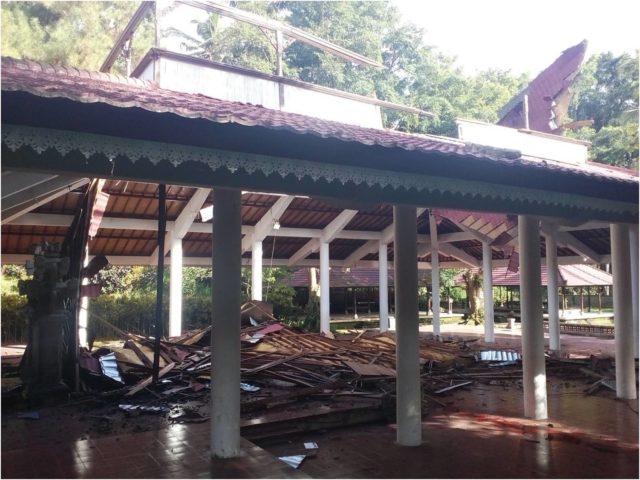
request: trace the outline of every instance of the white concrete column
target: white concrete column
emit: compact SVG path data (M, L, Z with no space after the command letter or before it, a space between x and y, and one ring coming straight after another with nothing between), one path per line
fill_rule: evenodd
M440 288L439 265L438 246L437 223L435 218L431 211L429 213L431 247L431 256L432 278L432 322L434 335L440 335Z
M548 230L548 234L545 236L546 252L547 282L548 310L549 340L549 349L555 352L559 352L561 348L560 343L559 310L558 285L558 269L557 252L556 229L556 225L551 225Z
M240 456L240 324L241 288L241 190L218 188L213 191L215 214L213 219L212 284L212 322L211 417L211 457L226 458Z
M389 323L388 292L388 265L387 244L380 242L379 245L379 305L380 331L387 331L389 328Z
M330 287L329 252L329 243L325 242L321 242L320 245L320 331L324 333L330 333Z
M182 310L183 288L183 252L182 239L177 238L172 235L171 242L170 269L170 304L169 327L169 336L178 336L182 334Z
M493 282L492 284L492 250L489 242L482 242L483 268L484 323L485 342L490 343L495 342L494 322Z
M537 218L525 215L518 215L518 230L520 249L521 305L524 408L525 417L533 418L538 420L547 418L547 400L544 333L541 286L540 232Z
M252 245L252 279L251 298L254 300L262 301L263 297L262 295L263 277L263 254L262 241L254 241Z
M433 318L432 322L434 335L440 335L440 289L439 266L438 248L436 247L432 249L431 261L432 273L432 312Z
M634 344L635 350L634 349L635 358L638 358L639 354L638 350L639 346L639 301L638 294L639 284L638 279L639 259L638 252L639 248L638 225L630 226L630 254L631 276L632 317L633 319Z
M83 347L88 347L88 319L89 297L85 296L81 296L80 309L78 316L78 346ZM85 254L83 263L83 267L86 268L89 262L89 255L88 244L85 249ZM86 278L82 278L81 285L88 285L90 281Z
M628 226L620 224L611 224L611 261L613 277L613 295L614 317L616 382L617 397L623 399L635 399L636 395L633 326L632 312L631 277L630 261L629 230Z
M421 388L419 354L418 274L417 269L417 236L416 207L394 206L394 250L396 329L396 394L397 442L402 446L417 446L421 444Z

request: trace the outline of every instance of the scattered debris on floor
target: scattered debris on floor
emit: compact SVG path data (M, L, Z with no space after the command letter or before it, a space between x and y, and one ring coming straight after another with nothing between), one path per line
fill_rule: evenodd
M277 433L314 430L333 426L393 419L395 414L395 335L374 330L326 335L291 328L281 323L261 304L250 303L243 306L240 340L241 344L241 405L243 434L260 438ZM112 409L106 413L107 422L99 418L97 431L109 430L116 424L133 424L137 417L160 417L168 423L208 422L212 367L211 345L211 326L161 340L158 380L153 383L154 339L113 329L124 338L122 343L92 351L82 350L79 360L82 393L74 397L75 401ZM522 356L515 350L490 350L476 340L421 336L419 347L424 408L450 408L455 403L454 395L482 384L507 388L522 388ZM615 389L615 379L612 361L603 358L565 359L547 357L547 373L562 377L589 379L585 394L593 394L603 388ZM34 413L28 412L19 417L37 419ZM317 444L310 442L304 445L307 450L317 448Z
M39 420L40 416L39 412L35 411L32 411L28 412L19 413L16 418L31 420Z
M279 457L279 459L288 465L295 469L297 469L306 457L305 455L293 455L291 456L285 456Z

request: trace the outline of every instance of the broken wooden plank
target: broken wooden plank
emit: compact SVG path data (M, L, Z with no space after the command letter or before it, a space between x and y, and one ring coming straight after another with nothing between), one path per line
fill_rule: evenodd
M355 371L358 375L363 376L385 376L396 377L396 371L390 368L381 365L369 364L365 364L349 361L343 362L350 368Z
M594 370L589 369L585 367L581 367L580 369L579 367L579 371L584 374L599 380L601 380L605 378L605 376L593 371Z
M423 397L445 408L448 406L444 403L436 399L435 398L423 393Z
M131 340L127 340L124 345L125 347L130 349L134 352L147 368L153 368L153 361L143 352L141 347L135 341Z
M250 370L243 372L247 375L251 375L273 367L290 361L300 357L305 353L301 352L296 354L273 361Z
M584 391L586 395L591 395L601 388L603 385L603 380L605 379L599 379L588 387Z
M469 381L449 386L438 390L433 393L438 394L439 394L466 386L470 385L474 382L470 381Z
M145 388L151 384L153 380L153 376L149 376L148 378L139 382L126 393L125 396L132 396ZM160 378L173 369L176 363L171 363L160 370L158 374L158 378Z

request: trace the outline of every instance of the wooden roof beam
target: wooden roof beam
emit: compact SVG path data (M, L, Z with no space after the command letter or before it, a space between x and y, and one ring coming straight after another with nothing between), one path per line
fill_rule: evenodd
M118 37L114 45L100 68L100 72L108 73L117 59L123 47L127 41L131 39L137 28L145 17L153 8L155 1L142 1L140 5L129 21L125 28Z
M292 255L286 265L291 266L297 264L311 253L315 252L319 249L321 242L329 243L334 239L338 237L339 234L357 213L357 210L344 210L325 227L320 238L314 238L310 240L301 248Z
M450 244L442 243L438 243L438 251L448 256L455 258L460 261L469 266L474 267L480 267L482 262L473 256L454 246Z
M1 224L4 225L19 218L37 208L53 200L89 183L89 178L76 179L63 177L56 177L53 181L56 185L44 183L32 189L32 197L29 201L20 203L14 207L7 206L3 203L3 208L8 208L2 212Z
M182 239L188 232L196 217L210 193L212 189L204 188L197 188L187 204L183 209L178 217L173 223L173 230L168 230L165 235L164 250L164 256L171 250L171 239L174 238ZM157 264L157 260L159 252L159 248L157 247L149 258L151 266Z
M359 260L368 255L377 251L379 243L387 244L392 242L394 237L394 221L382 231L381 239L376 241L376 240L369 241L357 249L345 259L345 265L348 267L356 265ZM416 218L426 211L426 208L418 208L416 214Z
M244 22L276 32L280 31L285 35L313 46L319 49L358 64L379 67L384 67L380 63L367 57L318 37L295 27L271 19L265 18L250 12L220 4L210 0L176 0L177 2Z
M602 263L601 255L597 253L578 239L566 232L561 232L559 231L555 233L557 244L564 247L569 248L580 255L589 259L596 263ZM547 236L551 234L549 225L543 222L540 230L541 234Z
M242 241L242 252L249 250L253 242L261 241L274 231L274 222L278 221L284 213L295 197L288 195L279 198L274 204L257 223L254 228L254 233L250 236L245 236Z

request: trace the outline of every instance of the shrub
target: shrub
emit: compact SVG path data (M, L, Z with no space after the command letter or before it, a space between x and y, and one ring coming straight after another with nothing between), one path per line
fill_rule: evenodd
M13 294L2 294L0 301L1 303L2 320L1 325L1 335L3 344L12 343L25 343L28 338L28 306L26 296L20 296Z

